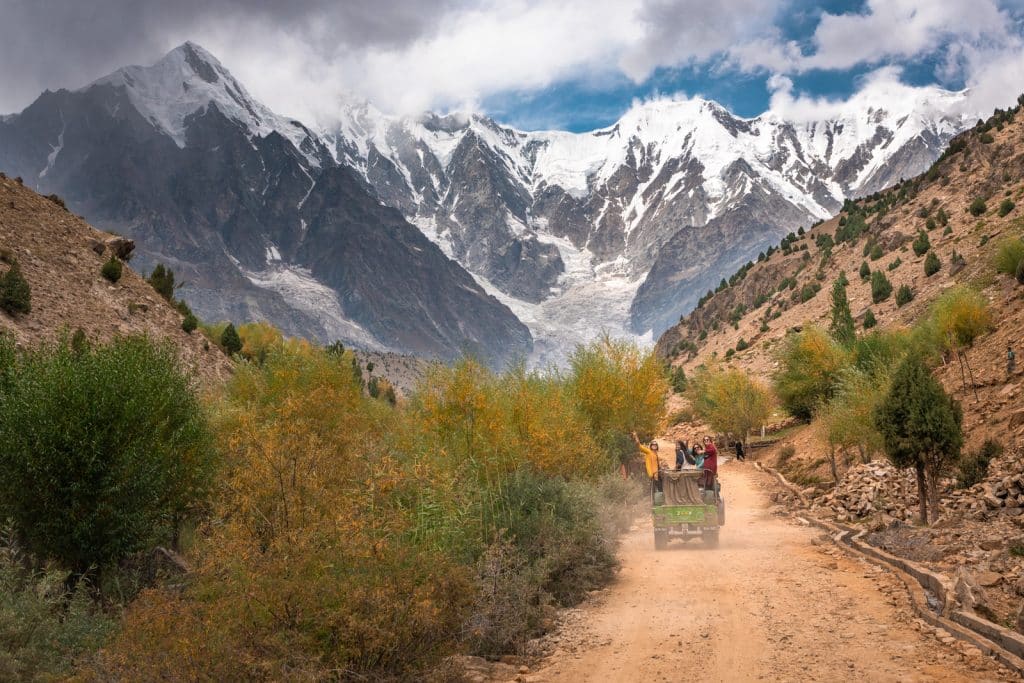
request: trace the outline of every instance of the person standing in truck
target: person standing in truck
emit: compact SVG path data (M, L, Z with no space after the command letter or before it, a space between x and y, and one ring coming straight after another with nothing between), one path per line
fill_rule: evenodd
M704 479L705 488L711 488L716 485L717 473L717 462L718 454L716 446L710 436L704 436L704 458L703 469L705 474Z

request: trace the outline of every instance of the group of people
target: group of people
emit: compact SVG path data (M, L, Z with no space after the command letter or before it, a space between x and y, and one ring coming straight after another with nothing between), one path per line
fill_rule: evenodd
M695 442L691 448L686 440L677 440L675 450L675 470L690 469L703 470L701 486L711 487L716 480L718 460L718 450L711 436L703 436L703 445L699 442ZM645 466L648 476L653 480L659 480L660 463L658 455L659 447L657 440L652 440L649 445L643 445L635 433L631 435L644 457ZM742 446L737 447L737 459L744 460Z

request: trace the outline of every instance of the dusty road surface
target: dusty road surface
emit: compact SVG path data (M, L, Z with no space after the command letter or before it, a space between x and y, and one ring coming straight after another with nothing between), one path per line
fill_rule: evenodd
M526 679L533 681L623 681L643 683L662 681L969 681L1017 680L977 651L965 653L918 630L901 584L892 576L821 541L821 532L768 513L767 479L748 464L723 464L720 474L727 503L727 520L718 549L708 550L698 541L671 541L667 550L655 552L649 521L625 537L621 550L622 570L617 582L570 614L550 645L555 651Z

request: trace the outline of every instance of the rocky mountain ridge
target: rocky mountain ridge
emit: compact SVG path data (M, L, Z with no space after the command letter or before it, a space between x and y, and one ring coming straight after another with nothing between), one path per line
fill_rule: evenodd
M57 192L96 224L137 237L142 265L165 261L186 277L185 296L205 318L268 318L292 334L446 358L468 350L500 362L532 354L533 363L561 362L573 345L607 331L617 335L655 336L692 308L701 292L781 237L794 224L809 224L833 214L846 198L869 192L926 168L951 136L968 124L963 93L912 88L884 108L862 95L814 120L789 120L772 112L746 120L703 98L652 101L635 106L611 127L586 133L518 131L480 115L392 117L363 102L344 107L338 124L320 132L274 113L253 98L218 60L194 43L185 43L151 67L126 67L77 91L46 92L24 112L0 120L0 166L44 192Z

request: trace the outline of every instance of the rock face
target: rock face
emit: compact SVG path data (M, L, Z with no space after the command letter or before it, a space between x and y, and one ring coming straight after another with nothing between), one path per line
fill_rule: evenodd
M575 342L586 341L606 330L618 335L658 335L691 308L704 291L793 228L833 214L847 197L865 194L924 169L972 118L954 114L964 95L924 88L884 109L861 97L827 120L794 122L770 113L746 120L705 99L663 100L637 105L611 127L586 133L517 131L478 114L392 118L363 103L344 107L338 125L319 133L274 113L254 99L213 56L188 42L151 67L126 67L78 91L46 92L22 113L0 119L0 167L45 193L57 192L88 219L137 240L140 266L165 261L189 283L183 293L205 318L269 318L290 333L449 358L470 347L497 361L530 353L532 330L538 362L562 360ZM319 212L339 190L349 204L340 225L329 224L342 208ZM359 240L330 241L356 230L378 249L352 249ZM430 243L407 237L400 218L415 226ZM438 284L436 296L414 289L427 281ZM442 264L441 254L474 276ZM351 273L376 274L356 285Z
M361 176L335 161L323 141L300 124L280 118L254 100L214 57L188 42L151 67L127 67L76 92L47 92L21 114L0 120L0 167L43 192L58 192L72 208L104 228L128 235L137 242L136 267L146 270L159 261L170 265L186 284L182 294L204 319L269 319L287 332L327 342L338 338L367 348L384 348L448 359L468 350L495 364L530 352L532 339L526 327L396 210L383 205Z

